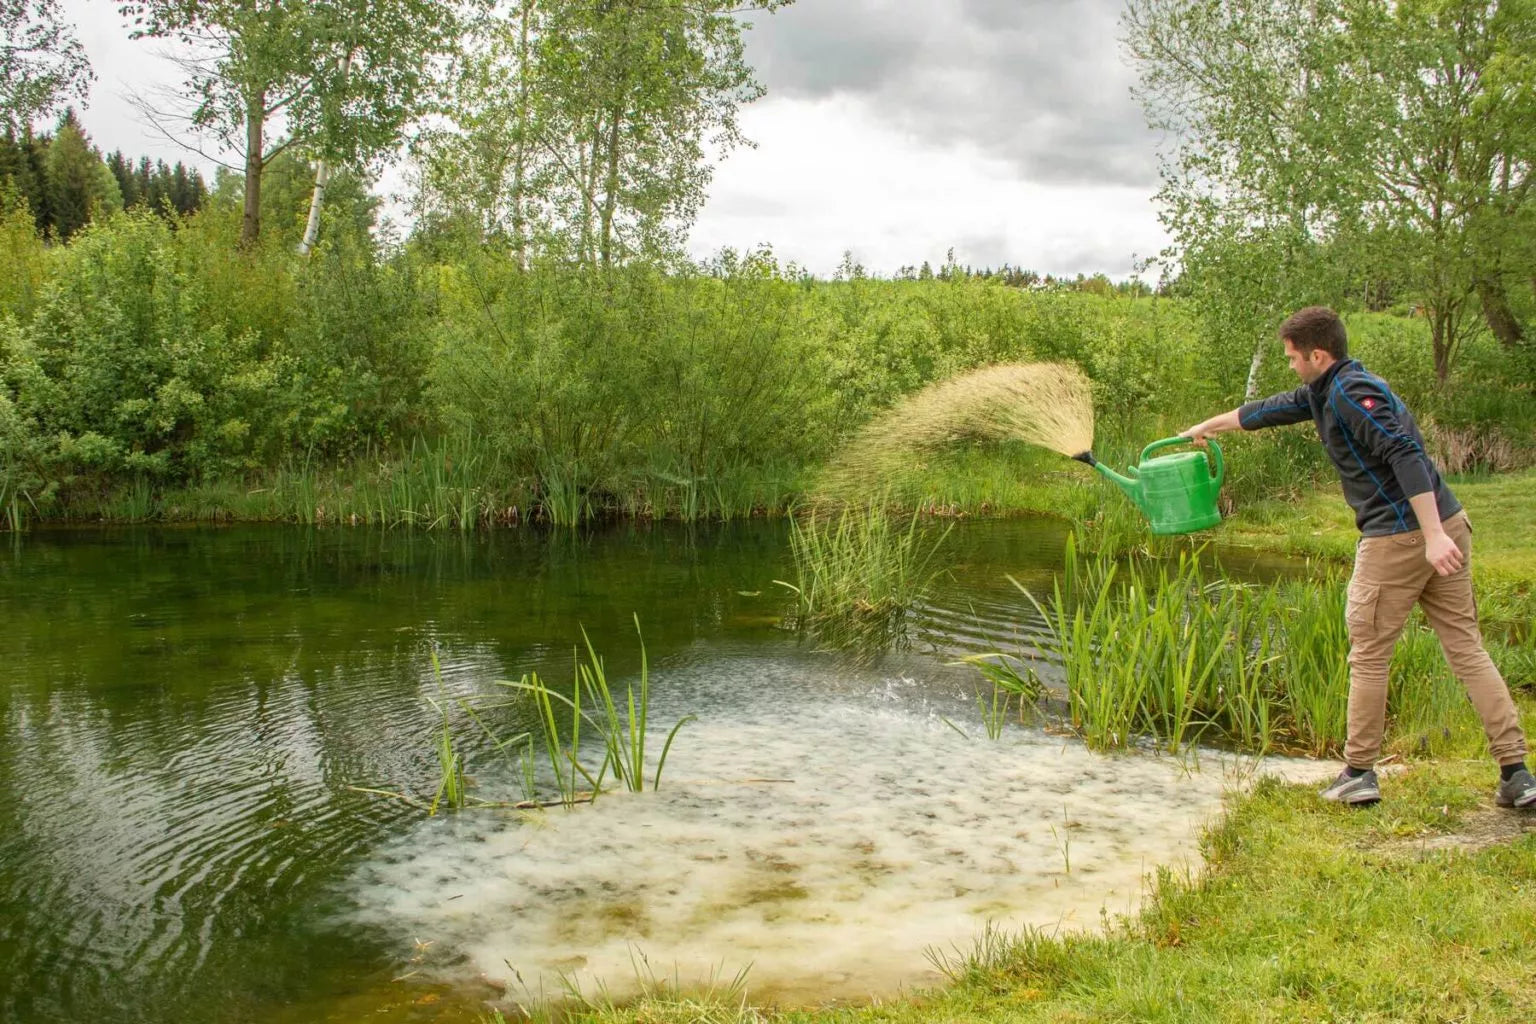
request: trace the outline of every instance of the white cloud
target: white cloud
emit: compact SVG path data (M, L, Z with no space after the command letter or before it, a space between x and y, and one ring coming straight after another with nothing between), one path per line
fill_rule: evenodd
M927 260L937 267L952 246L959 262L994 266L1005 263L1058 274L1105 272L1118 277L1131 273L1133 255L1150 256L1167 243L1145 189L1091 182L1041 184L1023 180L1013 162L962 141L943 148L872 115L863 101L844 94L824 99L766 99L744 114L743 130L760 145L754 150L737 150L717 171L708 203L693 234L691 250L702 257L726 245L738 249L768 242L781 259L794 261L821 275L831 273L847 250L874 272L885 274Z

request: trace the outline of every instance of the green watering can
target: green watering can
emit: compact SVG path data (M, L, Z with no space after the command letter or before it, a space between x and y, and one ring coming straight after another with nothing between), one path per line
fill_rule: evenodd
M1224 465L1219 445L1209 440L1210 461L1196 450L1150 458L1155 451L1191 442L1188 438L1173 437L1153 442L1143 450L1139 464L1127 470L1129 477L1118 474L1096 460L1090 451L1072 457L1091 466L1122 489L1150 520L1152 533L1160 535L1183 534L1213 527L1221 521L1217 500L1224 473Z

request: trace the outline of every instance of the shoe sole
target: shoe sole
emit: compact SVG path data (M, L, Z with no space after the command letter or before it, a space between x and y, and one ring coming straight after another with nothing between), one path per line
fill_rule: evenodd
M1496 797L1496 805L1500 807L1511 809L1522 810L1530 808L1536 808L1536 793L1527 798L1519 801L1501 799Z
M1381 797L1379 793L1369 794L1358 794L1336 798L1322 797L1324 801L1346 806L1364 806L1380 802Z

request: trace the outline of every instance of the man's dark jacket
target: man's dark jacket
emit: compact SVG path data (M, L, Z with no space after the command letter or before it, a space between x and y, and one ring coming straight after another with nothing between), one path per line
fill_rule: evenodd
M1461 506L1425 452L1422 436L1411 413L1384 381L1366 371L1356 359L1338 360L1319 378L1294 390L1243 405L1239 410L1239 422L1247 431L1313 420L1322 443L1341 476L1345 498L1355 511L1357 525L1364 536L1390 535L1420 528L1408 498L1432 490L1442 521L1461 511Z

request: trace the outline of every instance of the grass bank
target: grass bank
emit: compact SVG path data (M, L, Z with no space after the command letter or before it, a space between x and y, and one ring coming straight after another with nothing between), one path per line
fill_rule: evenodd
M1501 662L1513 682L1536 687L1536 656L1532 650L1532 625L1536 620L1536 517L1531 516L1531 496L1536 493L1536 469L1491 476L1450 481L1473 523L1474 583L1484 630L1490 639L1508 646L1509 659ZM1351 560L1358 535L1351 511L1335 490L1316 490L1293 502L1261 502L1242 510L1221 528L1220 540L1256 549L1313 557L1342 564Z
M161 488L142 478L92 488L80 487L55 505L52 521L76 523L255 522L464 530L538 523L566 527L609 518L722 522L745 517L783 515L806 489L807 471L785 464L726 466L709 478L655 466L628 473L600 488L579 481L553 467L534 475L521 474L472 436L456 435L371 454L337 465L297 458L248 477ZM29 519L24 508L17 520L24 525Z
M1528 589L1536 582L1536 518L1531 515L1532 496L1536 494L1536 469L1496 475L1451 480L1451 486L1473 520L1475 568L1487 577L1483 582ZM1223 527L1223 539L1254 547L1339 560L1351 559L1358 536L1351 511L1336 489L1321 489L1309 492L1293 502L1263 501L1244 508Z

